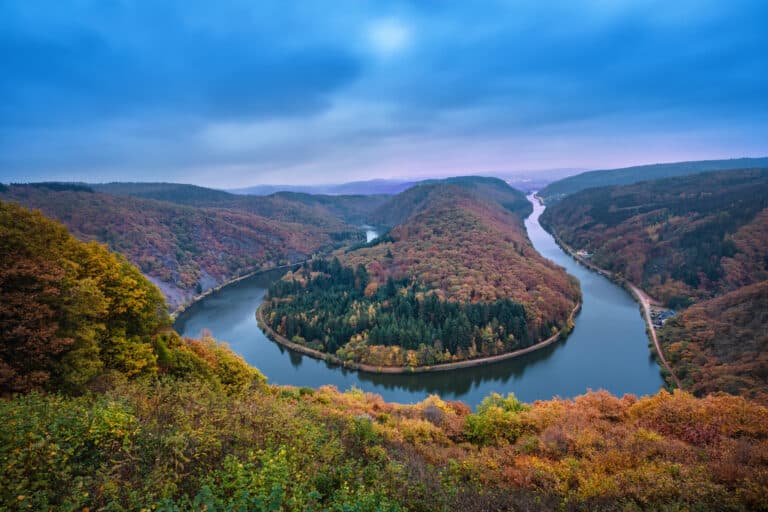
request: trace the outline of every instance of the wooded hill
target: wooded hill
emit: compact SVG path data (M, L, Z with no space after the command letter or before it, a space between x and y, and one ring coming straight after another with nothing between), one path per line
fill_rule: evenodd
M293 192L278 192L265 196L243 195L186 184L158 183L110 183L104 184L90 185L95 190L115 195L157 200L190 206L233 209L257 214L264 217L275 220L313 225L328 229L337 229L345 224L361 224L367 221L372 211L390 198L386 195L328 195Z
M275 286L270 292L271 301L264 306L268 322L278 333L352 361L384 366L425 365L495 354L521 348L570 328L569 317L579 298L578 284L564 271L539 255L528 240L521 216L529 213L531 206L524 196L497 179L466 178L420 185L393 197L372 215L380 223L399 222L377 241L337 254L339 268L334 272L311 265L284 278L289 285ZM491 322L488 312L474 311L477 304L510 309L509 324L502 326ZM446 314L446 302L454 303L456 310ZM428 305L444 313L428 314Z
M768 168L768 157L763 158L744 158L720 160L677 162L637 166L619 169L590 171L564 178L548 185L537 193L547 205L569 195L585 189L599 187L625 185L646 181L713 171L754 168Z
M714 396L698 399L684 392L640 398L592 392L572 400L540 401L527 406L510 396L490 395L474 412L461 402L447 402L433 396L416 405L396 405L356 389L341 393L331 387L316 389L269 385L260 373L213 339L182 339L170 329L160 293L130 264L101 245L79 243L59 224L11 203L0 202L0 439L0 510L156 510L161 512L259 510L354 512L527 510L637 511L641 510L768 511L768 409L740 397Z
M671 307L678 309L698 303L669 322L660 333L662 342L674 369L685 385L700 393L717 389L766 396L768 380L764 355L768 352L768 320L764 313L764 283L768 278L768 169L715 172L641 183L629 186L588 189L568 197L547 208L541 222L572 247L587 251L595 264L625 277Z
M96 240L123 254L160 287L172 308L182 304L198 293L250 271L303 260L315 253L364 239L357 224L367 211L374 210L381 200L376 198L313 196L302 194L278 194L266 197L246 197L189 185L161 184L112 184L100 186L44 183L28 185L11 185L0 191L1 199L40 209L47 215L62 221L80 240Z

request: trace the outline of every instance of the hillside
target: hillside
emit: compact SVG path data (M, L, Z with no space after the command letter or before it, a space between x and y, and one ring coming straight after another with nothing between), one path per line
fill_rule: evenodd
M0 506L3 510L327 510L337 512L547 510L768 510L768 409L738 397L712 396L700 400L682 392L641 398L591 393L572 399L522 404L512 396L489 395L474 413L464 404L431 397L415 406L391 404L355 389L342 393L331 387L316 389L270 386L260 373L213 339L182 339L170 329L160 293L128 263L99 244L78 242L59 224L13 204L0 201L0 418L0 456L3 466Z
M548 204L585 189L596 187L626 185L646 181L713 171L724 170L754 168L768 168L768 157L763 158L743 158L723 160L694 161L637 166L619 169L591 171L568 177L550 184L539 191L538 195Z
M186 184L156 183L111 183L98 185L90 185L94 190L115 195L158 200L189 206L233 209L252 213L275 220L313 225L327 229L337 229L345 223L358 224L364 223L373 210L389 198L385 195L323 195L284 191L265 196L242 195Z
M356 241L362 236L357 228L344 222L325 208L309 206L289 198L276 197L261 207L264 215L246 209L196 207L198 196L237 197L229 194L191 186L182 186L185 198L180 204L89 191L81 186L47 185L13 185L0 192L0 199L16 202L31 208L40 208L45 214L64 222L80 240L94 240L108 244L110 248L123 254L160 287L172 308L182 304L198 293L251 270L300 261L317 251L332 248L345 241ZM158 185L162 198L170 192L162 185ZM208 204L222 204L222 199L208 199Z
M0 201L0 373L0 395L37 390L62 390L76 394L113 382L167 373L181 375L207 372L211 383L226 384L238 379L255 378L256 373L227 352L220 352L212 346L185 344L171 329L165 303L158 289L121 256L108 251L102 244L79 242L61 225L43 216L12 203ZM223 370L226 366L234 373L222 380L216 368Z
M464 191L468 192L485 201L495 203L524 219L532 212L532 206L523 193L510 187L502 179L471 176L449 178L442 180L426 180L421 182L384 202L370 214L370 222L382 226L393 226L403 222L429 205L432 196L439 196L443 191L446 185L452 185Z
M546 209L541 221L575 249L583 249L592 254L592 260L599 266L621 274L647 291L653 296L667 303L705 298L768 278L765 259L768 249L768 169L716 172L642 183L623 187L590 189L568 197Z
M420 366L497 354L523 348L570 328L570 315L579 298L578 285L564 271L539 255L528 241L521 217L510 210L524 213L530 210L530 202L499 180L478 183L474 181L422 184L398 195L378 210L381 224L408 217L375 242L338 254L339 262L314 262L272 287L263 313L268 325L279 334L345 360L384 366Z
M768 392L764 358L768 320L765 315L765 284L768 279L768 170L736 170L701 174L642 183L628 186L585 190L564 199L547 208L541 221L568 244L589 254L594 264L624 276L673 309L696 304L665 324L659 336L673 366L693 392L701 394L715 390L743 393L764 398Z
M413 186L416 182L408 180L386 179L374 179L372 180L358 181L338 184L320 185L260 185L229 190L234 193L249 195L269 195L279 192L297 192L309 194L352 195L378 195L383 194L388 195L397 194Z
M719 391L742 395L768 404L768 280L762 282L736 289L721 296L693 305L666 323L659 333L660 341L670 363L686 389L698 395Z

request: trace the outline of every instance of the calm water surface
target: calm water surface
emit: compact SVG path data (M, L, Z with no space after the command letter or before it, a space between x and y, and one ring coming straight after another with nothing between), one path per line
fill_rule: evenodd
M209 329L215 338L229 343L230 347L263 372L272 383L315 387L330 384L344 390L354 386L382 395L388 401L411 403L422 400L430 394L438 394L447 399L459 399L475 407L490 392L513 392L523 401L575 396L590 390L605 389L619 396L629 392L638 395L655 393L663 385L658 366L652 360L639 307L628 293L605 278L582 267L560 249L537 222L544 208L534 201L534 213L525 221L529 236L536 249L543 255L563 267L580 281L583 295L583 306L569 339L522 357L486 366L431 374L381 375L346 370L290 351L267 339L257 326L255 312L270 282L282 276L282 271L259 275L229 286L193 305L178 318L175 327L183 335L197 337L203 329Z

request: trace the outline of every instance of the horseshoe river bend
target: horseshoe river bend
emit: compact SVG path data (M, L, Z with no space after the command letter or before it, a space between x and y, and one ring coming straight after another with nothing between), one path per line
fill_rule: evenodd
M573 331L567 339L516 358L486 365L442 372L409 374L376 374L350 370L293 352L269 340L257 325L255 313L270 283L286 271L277 270L256 275L229 285L191 305L176 319L175 326L181 335L196 337L206 328L216 339L227 342L231 348L266 375L271 383L315 387L333 385L344 391L354 386L365 391L380 394L386 401L415 403L434 393L451 400L461 400L474 407L491 392L512 393L525 402L556 397L569 398L591 390L604 389L618 396L628 393L639 395L656 393L663 383L658 366L652 358L643 320L638 306L629 293L606 278L580 265L560 248L538 222L544 207L531 197L535 209L525 222L531 242L541 254L563 267L580 281L583 303Z

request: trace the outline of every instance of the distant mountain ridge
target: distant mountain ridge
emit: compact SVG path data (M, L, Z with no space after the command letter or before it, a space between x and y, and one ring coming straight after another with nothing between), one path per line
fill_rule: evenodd
M607 170L600 170L590 171L556 181L543 188L538 194L546 203L551 203L581 190L595 187L625 185L657 179L723 170L758 168L768 168L768 156L759 158L739 158L719 160L690 161L671 163L662 163Z
M412 180L378 179L337 184L321 185L259 185L228 190L235 194L258 195L269 195L278 192L298 192L311 194L354 195L395 194L399 193L419 182Z
M345 195L374 195L379 194L396 195L414 186L430 182L470 177L468 176L448 176L433 178L416 178L408 180L394 179L376 179L336 184L318 185L261 185L227 190L233 194L253 195L268 195L280 192L298 192L312 194ZM512 187L525 192L540 190L553 181L586 170L574 168L554 168L556 169L501 172L473 173L472 176L496 178L504 180Z

